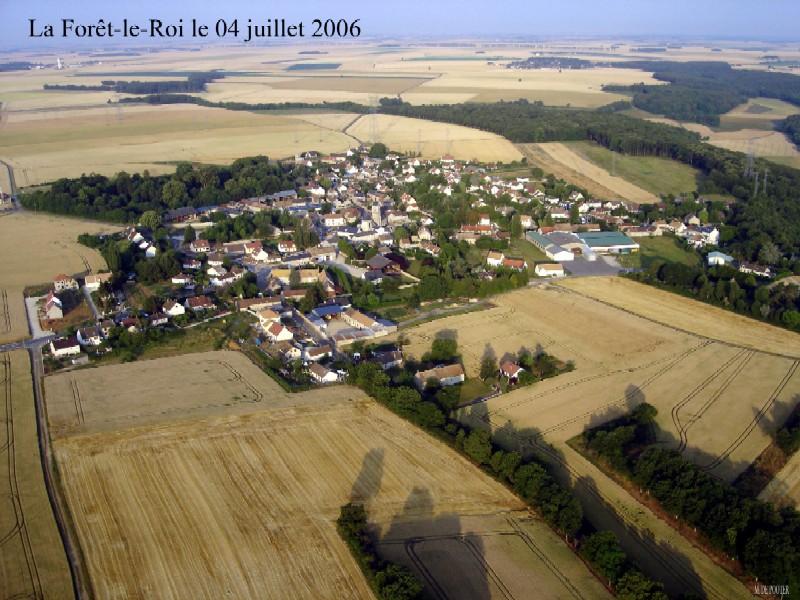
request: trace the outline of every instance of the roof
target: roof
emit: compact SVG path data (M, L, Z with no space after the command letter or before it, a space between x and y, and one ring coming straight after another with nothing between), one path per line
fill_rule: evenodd
M280 315L274 311L270 309L264 309L256 313L258 318L261 320L280 320Z
M502 373L508 376L514 376L518 373L523 370L521 366L507 359L500 367Z
M415 377L423 381L423 382L430 378L434 378L439 380L449 378L461 376L465 375L463 368L460 364L453 364L418 372L416 373Z
M319 306L312 311L316 316L320 317L331 316L340 314L343 310L341 306L337 304L331 304L329 305L325 305Z
M70 337L54 339L50 342L54 350L61 350L74 347L79 345L76 336L68 336Z
M331 371L318 363L312 363L308 368L311 373L318 378L321 379L328 375Z
M580 232L576 234L579 238L585 242L590 248L595 247L620 246L631 246L638 247L637 243L629 237L619 232L614 231L606 232Z
M550 271L563 271L564 269L563 265L560 264L548 263L537 264L536 268L541 270Z

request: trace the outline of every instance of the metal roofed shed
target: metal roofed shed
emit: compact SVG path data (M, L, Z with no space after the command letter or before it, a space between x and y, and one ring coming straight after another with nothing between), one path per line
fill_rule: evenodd
M580 232L576 234L589 248L595 252L603 254L608 253L624 253L637 252L640 246L631 238L617 231L609 232Z

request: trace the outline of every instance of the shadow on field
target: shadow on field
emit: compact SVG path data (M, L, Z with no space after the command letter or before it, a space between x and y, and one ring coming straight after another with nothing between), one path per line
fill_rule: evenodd
M362 468L352 487L350 497L350 502L360 504L364 504L366 510L368 503L379 493L383 474L384 457L385 453L384 448L373 448L365 456L362 462Z
M378 543L379 553L386 558L411 568L420 582L424 584L426 597L442 600L466 598L478 600L489 600L493 597L491 579L495 586L505 589L502 581L496 575L486 560L483 540L479 535L469 532L462 532L462 522L457 514L436 514L435 501L429 490L423 487L414 487L407 499L402 510L394 519Z
M644 573L653 579L664 583L668 594L673 598L693 594L700 598L706 597L702 580L695 570L689 558L666 542L655 538L654 533L639 522L646 509L640 508L636 514L619 510L608 502L605 497L599 490L593 478L584 476L576 480L573 490L583 504L586 517L597 530L613 531L628 556L638 563Z

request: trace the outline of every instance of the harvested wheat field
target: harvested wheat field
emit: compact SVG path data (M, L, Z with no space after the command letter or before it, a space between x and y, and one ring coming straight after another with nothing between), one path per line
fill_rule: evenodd
M800 509L800 452L796 452L787 463L759 495L759 500L771 502L780 506L793 506Z
M27 352L0 353L0 394L2 398L2 434L0 438L0 552L0 598L62 598L70 594L72 586L66 557L51 509L45 487L40 460L29 357Z
M80 233L108 233L118 231L118 226L94 222L28 213L13 213L0 217L0 267L0 342L10 342L28 337L29 333L22 292L25 286L51 282L60 272L73 276L108 268L99 252L81 245L75 241Z
M659 198L653 194L627 181L621 177L611 175L608 171L584 158L563 143L539 143L537 144L521 144L517 145L533 164L541 167L547 172L551 172L558 177L584 187L593 195L602 199L623 199L637 204L658 202Z
M326 597L371 598L371 594L347 548L335 532L334 521L341 505L352 499L365 501L371 521L388 525L397 518L406 523L435 516L496 515L522 509L519 500L447 448L369 400L302 407L71 438L55 441L56 455L95 593L102 598L152 597L165 598L206 597ZM504 576L515 577L517 556L492 552L492 563L506 566ZM565 554L555 534L543 528L536 532L537 543L548 552L551 546ZM567 552L559 561L565 571L589 576L578 560ZM531 553L523 561L545 572L539 557ZM449 564L432 565L437 577L447 577ZM605 597L597 583L586 597ZM415 503L415 490L426 489L425 498ZM545 585L562 586L554 574Z
M364 115L346 129L345 133L363 142L382 142L395 151L404 152L420 152L422 157L439 159L443 154L450 154L460 160L500 161L507 162L520 159L522 155L512 143L498 135L466 127L403 117L384 115Z
M563 287L649 319L702 336L761 351L779 354L800 360L800 336L787 330L776 327L706 304L626 279L615 277L593 277L589 278L572 278L559 283Z
M262 154L279 159L313 148L323 151L340 151L357 143L343 133L289 116L253 113L187 105L145 106L118 105L77 110L19 112L9 114L0 143L0 156L14 168L18 185L26 186L91 172L112 175L120 171L137 172L147 169L154 174L174 171L174 161L226 164L242 156Z
M51 435L56 437L162 423L170 423L177 419L199 419L214 415L247 412L271 408L356 399L364 396L358 389L347 386L337 386L296 394L287 393L240 352L216 351L114 365L98 368L59 373L46 378L45 387Z

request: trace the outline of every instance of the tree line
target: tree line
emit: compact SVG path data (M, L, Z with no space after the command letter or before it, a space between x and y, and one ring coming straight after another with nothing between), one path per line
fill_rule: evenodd
M697 299L704 302L796 331L800 331L800 286L782 284L771 286L767 285L764 280L758 281L753 274L742 273L730 266L716 266L708 268L688 266L680 263L669 263L657 262L644 271L624 275L628 278Z
M800 106L800 79L791 74L739 69L733 69L729 63L714 61L680 62L670 61L632 61L615 63L615 67L654 71L653 78L671 85L656 85L638 84L630 86L610 85L604 87L604 91L633 92L633 105L645 111L682 121L691 121L717 127L720 122L720 116L751 98L761 97L774 98Z
M270 161L265 155L238 159L229 166L208 165L196 167L188 163L179 164L172 175L151 176L148 171L132 174L121 172L111 177L96 174L84 175L73 179L61 178L52 183L49 188L20 194L20 203L28 210L41 211L121 223L136 223L145 211L154 211L161 216L168 210L186 206L197 207L222 204L244 198L265 195L305 185L310 179L310 171L305 167Z
M791 115L777 124L776 129L781 132L786 134L793 143L800 149L800 115Z
M224 78L224 74L220 72L200 72L188 74L187 79L183 81L179 80L161 81L123 81L105 80L98 85L52 84L44 84L44 90L87 91L106 91L119 93L138 94L196 93L206 91L206 84L216 79Z
M585 450L603 458L613 468L650 493L664 508L701 532L714 548L738 559L748 573L763 582L779 582L794 590L800 589L800 514L793 508L778 509L770 504L748 498L729 485L717 480L673 450L666 450L653 445L652 423L657 411L645 402L627 415L584 433L582 437Z

